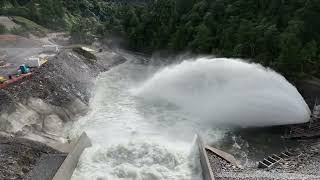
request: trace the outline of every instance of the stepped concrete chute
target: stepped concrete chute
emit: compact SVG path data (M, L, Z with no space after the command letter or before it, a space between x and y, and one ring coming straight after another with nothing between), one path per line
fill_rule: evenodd
M75 169L78 163L80 157L85 148L89 147L92 145L90 140L86 133L83 133L74 145L73 149L71 151L67 156L62 164L56 173L52 180L70 180Z
M200 161L202 169L202 172L204 180L215 180L213 172L211 167L210 164L207 154L206 149L200 136L198 134L196 138L199 150L200 157Z

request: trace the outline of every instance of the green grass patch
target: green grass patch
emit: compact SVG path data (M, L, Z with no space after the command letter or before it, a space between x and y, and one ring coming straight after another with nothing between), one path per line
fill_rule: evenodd
M18 16L13 16L15 17L11 17L14 22L20 25L22 29L26 32L28 32L37 36L42 37L46 35L46 34L50 32L48 29L42 26L41 26L34 22L25 18Z

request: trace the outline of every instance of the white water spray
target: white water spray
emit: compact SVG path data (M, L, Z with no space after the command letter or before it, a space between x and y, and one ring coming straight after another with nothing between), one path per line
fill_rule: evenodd
M273 125L304 122L308 120L309 111L304 101L296 89L281 76L258 65L250 64L236 60L202 58L194 61L185 61L178 65L166 68L156 73L148 80L150 72L155 72L156 68L128 62L101 74L96 81L96 88L90 105L92 110L85 116L76 122L70 130L70 136L78 136L84 131L88 134L94 146L86 150L81 157L80 161L72 179L77 180L95 179L149 180L198 180L202 179L198 157L194 153L197 148L192 143L195 133L199 133L211 142L222 138L225 132L218 124L249 126ZM143 84L133 90L131 89L138 84ZM136 96L133 96L132 90Z
M179 107L196 117L200 117L203 123L208 123L212 125L218 125L239 126L243 127L250 126L269 126L300 123L308 122L310 115L310 111L304 100L295 87L288 82L284 77L270 69L267 69L257 64L250 64L240 60L235 59L217 58L198 58L200 59L186 61L174 66L164 68L157 73L142 86L134 90L135 94L144 98L150 101L166 101Z
M113 68L109 71L101 74L96 81L96 88L94 92L94 96L90 104L91 110L88 114L77 121L69 130L70 137L79 136L84 130L93 142L93 147L88 149L82 154L77 168L73 176L72 180L85 180L89 179L110 180L118 179L129 180L201 180L201 170L195 149L192 143L195 133L199 131L204 132L207 128L199 130L201 126L196 124L186 116L175 109L170 107L157 106L152 103L149 104L134 96L128 91L139 82L145 81L150 71L154 68L129 62ZM219 131L215 131L214 137L220 136Z

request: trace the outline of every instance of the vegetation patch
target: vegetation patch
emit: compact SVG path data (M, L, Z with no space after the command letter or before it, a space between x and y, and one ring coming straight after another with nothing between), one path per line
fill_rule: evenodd
M105 39L126 40L125 47L132 50L150 53L161 50L166 52L179 53L187 51L197 54L213 54L219 56L249 59L255 62L272 68L282 73L288 78L299 78L306 75L320 77L320 20L320 3L316 0L301 0L297 1L281 0L174 0L154 0L114 1L96 0L92 1L84 0L25 0L21 1L9 0L3 0L0 4L0 14L8 14L25 17L39 24L52 29L64 29L70 32L72 42L89 44L98 39Z
M6 28L3 24L0 24L0 34L4 34L7 33L8 30Z
M89 50L87 50L87 48L76 46L77 47L73 47L72 50L77 53L81 55L87 59L89 61L87 62L94 63L97 61L97 57Z
M22 26L19 28L14 28L13 33L14 31L16 35L17 34L21 35L23 33L28 32L37 36L42 37L46 35L46 34L50 32L47 28L43 28L45 27L39 25L32 21L22 17L16 16L11 19L16 23Z

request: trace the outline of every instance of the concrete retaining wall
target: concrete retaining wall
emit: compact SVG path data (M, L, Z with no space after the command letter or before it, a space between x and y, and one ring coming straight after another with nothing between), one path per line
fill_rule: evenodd
M197 136L197 142L199 149L200 157L200 161L202 169L202 172L204 180L215 180L212 170L206 151L205 147L202 140L198 134Z
M68 155L60 167L55 175L52 180L70 180L74 171L78 163L80 157L85 148L89 147L91 146L91 142L86 133L83 133L77 141L73 149Z

